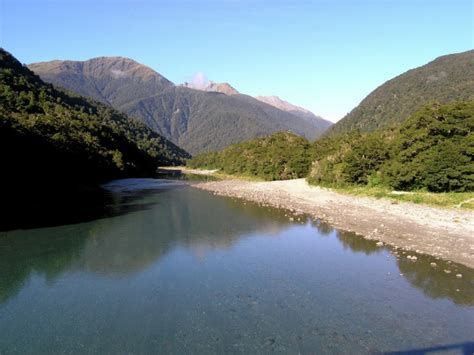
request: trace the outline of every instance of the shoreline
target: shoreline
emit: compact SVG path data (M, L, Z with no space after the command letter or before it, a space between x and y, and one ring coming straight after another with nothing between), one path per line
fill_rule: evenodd
M158 170L162 172L166 171L167 172L179 172L183 174L203 175L208 176L212 176L219 170L217 169L212 170L194 169L188 168L183 166L169 167L165 166L167 167L159 167Z
M225 179L220 181L202 182L191 186L211 192L217 195L233 197L255 202L261 205L287 209L297 215L304 214L327 223L336 228L352 232L367 239L377 240L394 248L433 256L440 259L456 262L474 269L474 211L446 209L415 204L410 202L394 202L387 199L380 199L342 194L328 189L309 185L305 179L259 182L236 179ZM193 169L182 169L182 173L194 173ZM213 173L201 171L201 175Z

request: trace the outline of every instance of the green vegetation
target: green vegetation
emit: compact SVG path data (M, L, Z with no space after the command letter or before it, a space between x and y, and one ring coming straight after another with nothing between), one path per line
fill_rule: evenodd
M308 180L312 183L333 186L364 185L373 186L384 186L388 188L407 191L426 190L431 192L474 191L474 137L472 133L474 129L474 101L458 102L444 105L432 104L418 111L405 121L399 129L380 132L362 133L355 131L348 134L326 137L315 142L313 146L315 159Z
M281 132L270 136L256 139L230 146L219 152L214 152L198 155L188 162L188 166L194 168L218 169L225 174L240 175L248 177L255 177L267 180L274 180L298 178L306 176L308 172L312 159L309 142L305 139L289 132Z
M388 184L394 188L404 190L426 189L433 192L454 191L474 191L474 101L442 105L431 105L414 114L402 125L396 138L393 143L393 157L384 170Z
M396 127L408 117L424 106L432 102L447 103L454 101L474 100L474 50L467 52L442 56L423 66L411 70L388 81L369 94L355 109L329 129L328 135L336 135L358 129L363 132L372 131L389 127Z
M51 215L69 214L74 215L78 212L69 208L83 206L89 210L95 209L93 200L100 204L105 201L105 195L98 185L108 179L135 176L149 176L155 174L158 164L176 165L191 157L187 153L139 122L131 119L109 107L56 89L51 84L46 84L26 67L22 65L9 53L0 48L0 168L0 193L2 197L0 212L6 222L12 216L24 216L27 210L33 215L46 206L53 206Z
M394 191L388 187L382 186L352 185L347 185L345 186L341 186L333 187L336 191L347 194L359 196L366 196L378 198L385 198L391 200L395 203L402 201L448 208L455 208L474 209L474 192L452 192L436 193L425 191L414 191L406 192Z
M177 164L190 156L173 144L136 121L131 119L106 106L57 90L49 84L45 84L35 75L4 50L0 50L0 124L3 130L9 130L23 136L34 137L55 150L69 152L71 156L95 164L97 168L112 175L119 173L148 173L153 171L158 164Z
M215 92L204 92L174 85L158 73L147 67L127 58L103 57L82 62L68 61L57 61L32 64L28 66L45 81L111 105L122 112L139 119L151 129L169 139L192 154L220 150L232 144L282 131L291 131L312 140L321 135L327 127L327 121L317 118L310 119L280 110L272 106L245 95L227 95Z
M389 152L387 143L390 139L389 132L382 133L378 132L362 134L358 130L353 132L332 137L324 137L314 143L312 147L314 159L308 180L313 183L325 185L367 184L376 182L378 178L375 173L380 166L388 157Z
M198 155L188 162L188 166L195 168L220 169L219 173L272 180L306 177L310 183L336 188L354 193L420 202L445 206L471 207L474 188L474 101L456 102L444 105L434 104L428 105L411 116L397 129L362 133L358 130L338 135L324 137L311 144L303 138L290 133L280 133L230 146L222 151ZM392 193L393 190L412 191L406 194ZM432 194L442 192L446 194Z

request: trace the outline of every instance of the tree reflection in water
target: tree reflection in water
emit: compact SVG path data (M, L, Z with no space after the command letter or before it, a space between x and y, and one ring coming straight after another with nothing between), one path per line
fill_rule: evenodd
M116 193L105 213L94 221L72 225L0 233L0 303L6 302L20 291L32 274L39 274L51 282L64 272L73 270L92 272L108 277L117 277L141 271L156 262L176 248L184 247L192 251L199 257L210 251L228 249L249 233L259 232L270 237L289 227L293 227L299 222L291 222L287 216L289 212L229 198L217 197L206 192L185 188L166 193L151 190ZM410 283L431 298L447 298L460 305L474 305L473 271L461 265L446 263L427 256L418 255L417 263L402 257L396 261L400 271ZM305 228L311 225L319 237L330 237L335 235L343 247L357 253L369 255L382 251L375 241L365 239L350 232L337 231L328 225L317 221L312 221ZM445 274L444 269L453 270L450 274ZM429 266L436 261L437 267ZM463 278L455 277L459 272Z

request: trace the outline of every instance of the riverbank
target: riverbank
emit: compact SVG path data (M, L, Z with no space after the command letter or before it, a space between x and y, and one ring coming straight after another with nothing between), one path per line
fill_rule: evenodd
M203 175L213 175L219 170L217 169L211 170L197 169L193 169L182 166L170 167L165 166L167 167L159 167L159 171L163 172L164 171L175 172L179 172L184 174Z
M460 263L474 269L474 212L467 210L438 208L406 202L347 195L342 194L323 188L311 186L303 179L266 182L257 182L232 179L200 183L193 186L221 195L240 198L266 205L290 210L295 214L307 214L316 219L322 220L338 228L354 232L368 239L378 240L397 249L404 249L396 253L401 257L408 257L408 251L426 254Z

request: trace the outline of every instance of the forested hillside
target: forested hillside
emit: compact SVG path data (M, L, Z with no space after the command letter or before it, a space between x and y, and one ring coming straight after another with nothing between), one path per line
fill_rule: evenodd
M357 131L323 138L313 143L313 152L315 159L308 179L313 183L327 185L344 185L349 184L368 185L384 185L399 190L415 190L424 189L434 192L457 191L474 191L474 101L449 103L445 105L433 104L424 107L412 115L397 129L364 133Z
M412 115L398 128L368 132L353 131L346 133L324 137L311 144L303 138L290 133L280 133L230 146L222 151L199 155L187 162L189 166L195 168L218 169L224 173L256 177L268 180L290 179L308 176L309 181L314 184L329 186L382 186L404 191L419 190L427 190L432 192L465 191L474 191L474 101L462 101L444 105L432 104L424 107Z
M305 139L289 132L280 132L267 137L259 138L230 146L219 152L214 152L198 155L188 162L188 166L196 168L218 169L227 174L234 174L252 177L256 177L268 180L276 180L297 178L306 176L312 160L310 147L310 143Z
M128 176L141 176L154 174L158 165L171 165L180 163L190 155L137 121L133 120L109 107L56 89L52 85L43 83L41 79L20 63L9 53L0 49L0 163L2 170L0 181L4 199L7 194L18 195L21 191L38 189L52 193L67 185L72 192L77 185L92 187L107 179Z
M275 132L292 131L313 140L317 135L313 124L307 121L258 101L250 96L242 95L234 95L230 96L219 93L205 92L179 87L164 91L158 95L141 100L139 105L133 103L122 108L124 112L136 117L147 117L146 123L155 130L169 137L191 153L214 151L225 148L229 145L261 136L265 136Z
M398 125L423 106L433 102L448 103L457 100L467 100L474 99L474 50L466 52L442 56L423 66L408 71L386 82L371 93L354 109L345 117L330 128L327 133L332 134L346 133L352 130L357 129L366 132Z
M140 120L152 129L193 154L221 149L231 144L281 131L291 131L312 140L321 135L328 127L327 121L314 117L302 117L259 101L252 97L238 94L228 95L218 92L208 92L175 85L153 70L130 59L118 57L101 57L82 62L72 61L56 61L32 64L28 66L43 79L53 84L104 102L125 113Z

